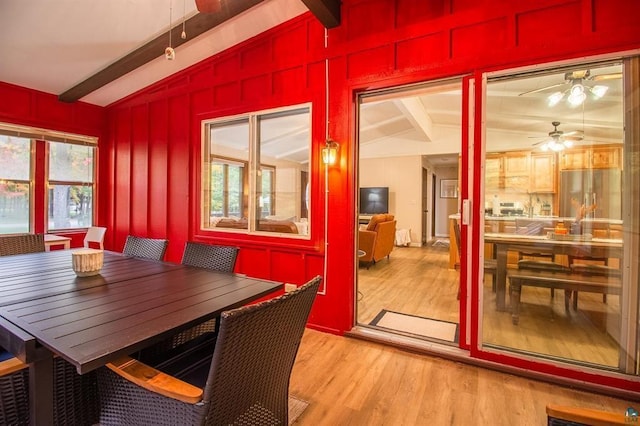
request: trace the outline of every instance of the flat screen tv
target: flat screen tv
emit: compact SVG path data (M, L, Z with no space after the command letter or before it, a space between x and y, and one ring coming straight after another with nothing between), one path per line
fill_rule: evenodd
M389 212L389 187L360 187L360 197L359 214L364 215L370 215Z

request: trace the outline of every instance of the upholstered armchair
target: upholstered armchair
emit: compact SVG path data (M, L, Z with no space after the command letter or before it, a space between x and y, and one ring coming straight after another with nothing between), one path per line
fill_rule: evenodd
M367 264L367 267L385 257L389 256L394 246L396 223L394 215L388 214L378 214L371 217L366 229L359 230L358 248L361 252L359 258L360 262Z

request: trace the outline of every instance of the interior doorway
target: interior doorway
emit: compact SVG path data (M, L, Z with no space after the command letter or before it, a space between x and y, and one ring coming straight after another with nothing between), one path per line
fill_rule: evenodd
M461 82L457 80L388 90L362 94L359 99L358 164L359 195L358 234L357 239L360 256L356 283L358 298L356 313L358 325L453 346L458 346L460 302L457 298L460 272L449 267L448 205L453 201L441 198L437 176L442 170L450 170L453 177L457 177L457 164L461 141ZM385 203L381 211L371 212L373 198ZM383 189L387 197L375 198L371 191ZM438 224L445 224L444 230L437 230Z

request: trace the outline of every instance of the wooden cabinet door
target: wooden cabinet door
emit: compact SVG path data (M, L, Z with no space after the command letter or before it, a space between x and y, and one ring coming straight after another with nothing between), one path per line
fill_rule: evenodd
M536 154L538 153L531 155L531 169L530 180L531 184L530 189L531 192L541 192L556 193L556 184L557 174L555 157L555 153L546 153Z
M487 155L485 165L485 186L486 192L495 192L500 189L504 188L503 164L503 160L502 156L498 155Z
M559 153L560 159L560 170L580 169L584 169L589 168L590 160L590 149L573 149L571 150L565 150Z
M527 192L529 189L529 177L530 173L529 160L529 152L519 152L517 153L507 153L504 157L504 185L506 189Z
M592 168L622 168L621 155L621 148L617 147L608 146L606 147L596 147L592 148L591 163Z

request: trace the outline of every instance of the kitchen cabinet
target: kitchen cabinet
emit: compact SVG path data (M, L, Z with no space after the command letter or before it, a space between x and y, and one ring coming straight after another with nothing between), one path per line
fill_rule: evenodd
M504 185L506 189L518 192L529 192L530 176L530 169L529 162L530 156L528 152L514 152L512 153L506 153L503 158L504 180Z
M621 159L622 153L621 147L613 146L608 146L604 147L593 147L591 157L591 168L622 168L622 163Z
M622 168L622 149L620 145L604 145L602 146L595 146L574 148L565 150L560 153L560 170L596 169L613 168Z
M494 193L503 190L518 192L528 192L529 188L529 177L530 173L529 158L530 156L528 152L511 152L507 153L497 153L487 154L485 165L485 188L488 193Z
M531 155L530 191L533 193L556 193L557 181L556 156L555 153L536 153Z
M504 188L503 158L501 154L488 154L485 163L485 188L488 193L494 193Z

